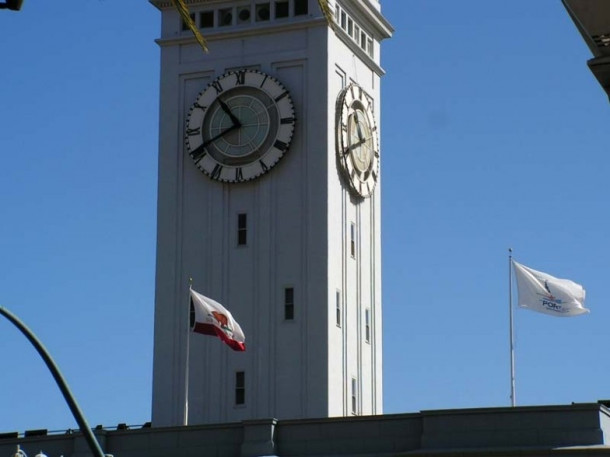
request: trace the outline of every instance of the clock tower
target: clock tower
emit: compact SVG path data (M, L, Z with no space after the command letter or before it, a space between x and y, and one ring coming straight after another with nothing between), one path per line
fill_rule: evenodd
M154 426L183 425L186 409L189 425L266 418L288 419L377 414L382 413L382 362L380 200L380 77L380 42L393 34L377 0L329 0L333 24L329 24L316 0L186 0L195 22L208 41L209 54L203 53L169 0L150 0L162 12L161 57L158 217L152 418ZM215 338L188 333L190 277L193 289L227 307L246 335L246 352L235 352Z

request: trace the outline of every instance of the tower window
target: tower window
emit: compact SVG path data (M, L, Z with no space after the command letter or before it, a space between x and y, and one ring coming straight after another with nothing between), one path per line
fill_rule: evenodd
M219 26L228 26L232 25L233 21L233 13L232 8L224 8L218 10L218 22Z
M357 382L356 378L352 378L351 383L351 410L352 414L356 415L357 413Z
M238 214L237 235L237 242L238 246L243 246L247 245L247 214L245 213Z
M336 291L336 323L337 327L341 327L341 295L340 291Z
M250 22L251 14L250 8L249 6L245 6L245 7L238 8L237 17L237 22L241 24Z
M278 18L284 18L289 16L289 4L288 0L283 0L281 1L276 1L275 4L275 17Z
M245 405L245 371L237 371L235 378L235 405Z
M356 245L355 241L356 233L356 228L354 223L351 223L350 228L350 251L351 257L355 258L356 252Z
M284 320L294 320L294 287L287 287L284 291Z
M367 307L367 309L365 309L365 340L368 344L370 341L370 311Z
M270 4L268 3L264 3L260 4L256 4L256 21L268 21L270 18Z
M294 6L295 10L294 12L295 16L308 14L308 0L295 0L295 2Z
M200 13L200 27L203 28L210 28L214 27L214 11L205 11Z

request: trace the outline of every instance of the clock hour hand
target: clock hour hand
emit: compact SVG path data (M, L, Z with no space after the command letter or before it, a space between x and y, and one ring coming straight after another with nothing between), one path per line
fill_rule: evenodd
M232 112L229 106L220 98L218 98L219 103L222 109L230 118L232 122L234 127L241 127L241 124L239 120Z
M357 111L355 111L354 114L354 118L356 125L359 141L359 143L363 143L365 141L363 137L362 129L360 124Z
M202 147L207 147L207 146L223 136L228 133L239 128L241 126L239 125L234 125L222 131L213 137L205 141L202 145Z

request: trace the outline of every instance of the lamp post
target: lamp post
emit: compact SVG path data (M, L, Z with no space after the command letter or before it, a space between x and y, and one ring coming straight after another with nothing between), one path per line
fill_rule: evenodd
M95 437L66 382L54 361L44 346L29 328L14 315L5 308L0 306L0 313L16 326L30 342L35 348L46 364L62 393L71 411L79 426L94 457L107 457L110 455L104 453ZM18 447L15 457L28 456Z

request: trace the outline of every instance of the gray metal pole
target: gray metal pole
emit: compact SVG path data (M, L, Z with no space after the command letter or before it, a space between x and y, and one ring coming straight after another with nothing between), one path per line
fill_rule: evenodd
M515 381L515 368L514 345L513 315L512 298L512 250L513 249L509 248L509 309L510 331L510 365L511 387L511 405L512 407L516 406Z
M14 315L5 308L0 306L0 313L15 325L26 337L35 348L46 364L62 393L71 411L81 430L94 457L106 457L100 446L77 403L66 382L54 361L44 346L29 328Z

